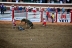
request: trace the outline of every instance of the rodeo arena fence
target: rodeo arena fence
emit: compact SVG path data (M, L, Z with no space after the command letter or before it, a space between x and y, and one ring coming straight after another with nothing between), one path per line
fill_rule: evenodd
M7 21L20 20L24 18L29 20L33 22L42 22L44 17L46 19L47 19L46 16L46 11L45 11L42 9L40 9L40 11L35 10L29 11L26 7L26 10L14 10L14 8L13 8L11 13L9 14L5 14L5 16L1 15L3 16L0 16L0 20L3 21ZM72 23L72 10L71 12L67 14L67 12L63 13L61 12L57 12L57 10L54 12L49 12L50 16L48 16L48 18L47 22L52 22L51 15L52 17L52 13L54 13L55 18L54 16L54 22L65 22Z

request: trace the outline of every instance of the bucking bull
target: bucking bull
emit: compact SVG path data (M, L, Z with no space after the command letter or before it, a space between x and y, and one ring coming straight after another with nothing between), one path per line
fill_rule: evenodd
M20 23L25 22L27 28L28 26L31 30L33 28L33 24L30 20L26 19L22 19L21 21L22 22Z

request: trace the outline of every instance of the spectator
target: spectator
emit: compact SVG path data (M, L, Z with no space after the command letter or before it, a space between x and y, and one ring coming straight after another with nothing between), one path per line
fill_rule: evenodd
M14 5L11 5L10 9L11 11L14 7Z
M47 11L50 12L50 9L48 5Z
M19 0L16 0L16 2L17 4Z
M57 3L60 3L60 0L57 0Z
M10 6L10 11L12 11L12 9L13 5Z
M22 8L24 9L24 12L26 12L26 7Z
M30 1L33 2L33 0Z
M20 3L23 3L23 1L20 1Z
M60 4L64 3L63 2L63 0L60 0Z
M65 12L65 8L63 6L62 10L63 14Z
M46 18L48 22L48 19L50 16L49 12L47 10L46 14Z
M36 11L36 7L35 8L34 6L33 11Z
M42 0L40 0L40 3L42 3Z
M65 3L67 1L63 0L59 0L63 2L61 3Z
M66 1L64 0L56 0L56 3L64 3Z
M0 8L1 10L1 14L4 14L4 4L1 4Z
M8 10L7 9L5 5L4 6L4 11Z
M53 9L53 12L55 12L55 6Z
M19 12L18 8L19 10L19 6L17 5L15 9L17 13L18 12Z
M66 3L71 3L71 0L66 0Z
M19 12L22 12L22 8L23 10L22 6L19 6Z
M51 13L53 10L53 8L50 8Z
M28 11L31 12L31 6L28 6Z
M52 19L52 23L54 23L54 20L55 16L53 12L51 18Z
M36 2L36 0L33 0L33 2Z
M60 8L57 8L57 11L60 12Z
M51 3L54 3L54 0L51 0Z
M67 9L67 14L69 14L71 9Z
M40 2L45 3L46 3L46 0L40 0Z
M10 10L12 14L12 9L14 9L14 5L11 5Z
M47 3L50 3L50 0L47 0Z
M42 10L40 5L39 11L43 11Z
M34 7L33 10L34 14L36 14L36 7Z

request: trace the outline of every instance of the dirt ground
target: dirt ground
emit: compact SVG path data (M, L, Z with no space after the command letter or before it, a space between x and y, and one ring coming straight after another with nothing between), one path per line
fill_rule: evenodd
M42 23L36 23L38 24L34 23L34 27L36 28L32 29L28 29L21 31L20 31L17 29L13 29L12 26L11 22L0 22L0 48L72 48L72 24L68 23L63 23L65 24L61 23L52 23L54 24L50 23L47 23L47 27L44 27L40 24ZM21 23L19 22L16 23L19 25L16 26L20 25L18 23ZM26 26L23 26L23 23L22 26L24 27Z

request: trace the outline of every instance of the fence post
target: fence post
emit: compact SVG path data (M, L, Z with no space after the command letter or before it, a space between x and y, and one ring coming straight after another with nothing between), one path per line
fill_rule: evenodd
M41 9L40 13L41 11L41 23L43 20L43 9Z
M14 15L14 8L12 8L12 21L13 23Z
M72 9L71 12L71 22L69 23L72 23Z
M26 20L28 17L28 9L26 7Z
M56 23L57 21L57 15L58 13L56 8L56 10Z
M15 28L16 26L16 25L14 17L14 8L12 8L12 28Z

